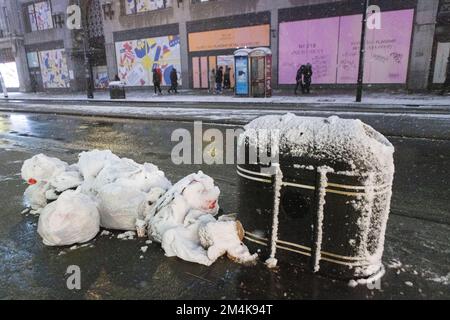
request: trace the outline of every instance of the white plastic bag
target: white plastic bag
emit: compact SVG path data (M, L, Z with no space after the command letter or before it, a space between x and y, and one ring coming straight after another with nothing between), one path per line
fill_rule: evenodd
M25 160L21 170L21 176L27 183L31 185L35 184L39 182L48 182L55 176L65 171L68 166L68 164L56 158L52 158L47 156L43 154L39 154L27 160Z
M97 175L104 167L107 162L119 160L121 159L109 150L105 150L101 151L97 150L91 150L93 151L79 153L79 157L78 164L79 170L85 180L90 180L94 179Z
M68 190L61 194L59 198L45 207L41 212L38 225L38 232L43 239L44 244L50 246L61 246L72 245L76 243L84 243L89 241L94 238L99 231L100 217L96 206L92 199L78 191Z
M186 217L192 210L199 211L203 214L217 215L219 209L218 200L220 193L219 187L214 186L214 180L200 171L196 174L192 174L182 179L157 201L156 205L150 211L146 218L149 225L149 236L155 240L161 243L163 234L169 229L180 225L184 225Z
M125 186L119 183L112 183L101 188L98 194L98 207L101 219L101 226L110 229L135 231L136 227L136 219L143 219L147 200L146 194L135 188Z

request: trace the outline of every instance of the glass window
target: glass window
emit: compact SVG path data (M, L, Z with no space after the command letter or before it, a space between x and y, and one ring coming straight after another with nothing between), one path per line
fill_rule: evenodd
M51 7L50 3L47 1L38 2L33 4L28 5L28 13L30 24L31 31L44 30L53 28L53 23Z
M157 10L164 9L172 6L172 0L124 0L125 2L125 11L127 15Z

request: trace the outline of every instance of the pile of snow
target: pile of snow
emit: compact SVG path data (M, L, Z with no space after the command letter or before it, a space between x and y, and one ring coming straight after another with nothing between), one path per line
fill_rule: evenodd
M251 255L242 241L244 232L241 224L228 216L216 219L219 209L218 199L221 192L212 178L200 172L187 176L173 186L158 167L148 163L139 164L130 159L120 158L108 150L104 151L95 150L81 153L76 164L70 165L56 158L51 158L41 154L25 161L22 170L22 177L30 185L25 192L25 197L30 206L40 214L38 229L45 245L54 246L66 246L90 241L99 233L100 227L125 231L117 236L118 239L129 240L147 235L151 238L145 243L150 244L153 240L160 242L167 256L176 256L184 260L210 266L221 256L226 254L233 260L240 263L249 263L256 260L257 255ZM100 235L108 235L111 233L103 231Z

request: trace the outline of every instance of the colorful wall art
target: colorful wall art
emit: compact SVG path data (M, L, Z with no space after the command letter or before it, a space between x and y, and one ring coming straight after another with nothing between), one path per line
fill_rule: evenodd
M156 10L163 9L169 7L171 7L171 0L125 0L125 11L127 15L132 14L139 13Z
M43 51L39 52L39 58L40 64L43 83L44 88L70 88L70 83L69 74L64 49L56 49L54 50Z
M51 7L49 1L43 1L32 4L28 6L28 11L31 31L44 30L53 28L53 21Z
M125 82L127 86L149 86L153 84L152 71L155 65L162 69L163 79L162 85L170 85L170 73L174 67L181 73L180 43L180 39L178 35L160 37L116 42L116 54L119 78ZM179 82L181 85L181 77Z

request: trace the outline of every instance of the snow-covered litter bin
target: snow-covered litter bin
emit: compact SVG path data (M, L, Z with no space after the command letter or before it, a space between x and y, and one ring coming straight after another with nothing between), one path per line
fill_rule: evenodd
M262 259L269 257L271 247L277 249L277 259L307 263L312 271L343 279L373 279L383 275L384 271L381 259L383 254L385 233L390 207L394 169L393 155L394 147L385 137L361 121L341 119L337 117L325 118L299 117L292 114L281 116L267 116L256 119L247 125L239 140L240 151L245 150L245 161L236 168L240 178L240 219L246 227L246 242L260 247ZM281 185L278 217L273 218L275 190ZM282 174L281 184L269 170L273 166L272 162L279 164ZM269 144L271 153L269 158L260 156ZM275 236L271 233L276 221L278 230ZM257 157L251 157L256 152Z
M109 83L110 94L110 98L113 99L124 99L126 98L125 89L125 85L123 82L119 81L113 81Z

